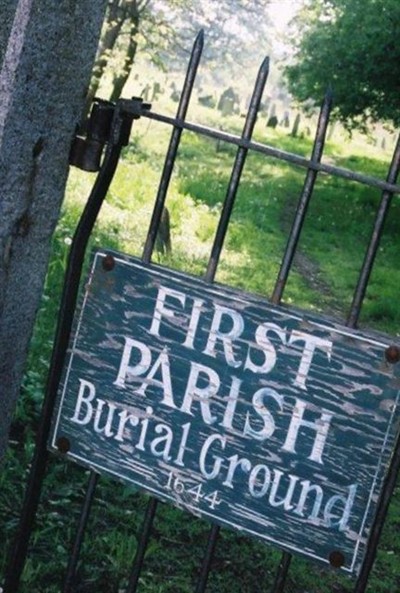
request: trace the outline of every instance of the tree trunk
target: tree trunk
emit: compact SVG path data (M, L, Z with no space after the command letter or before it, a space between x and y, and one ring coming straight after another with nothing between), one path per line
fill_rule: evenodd
M8 3L13 9L5 26L0 27L0 49L3 60L0 72L0 367L0 460L5 453L10 421L19 391L30 337L40 299L49 256L50 240L56 224L67 178L69 146L83 106L107 0L20 0Z
M84 109L81 122L85 121L90 111L92 103L98 91L102 77L107 67L110 56L116 44L125 20L126 7L124 0L112 0L109 5L106 18L93 69L88 92L86 97Z
M129 77L134 61L135 56L137 47L137 43L135 40L135 36L138 30L138 26L134 24L131 29L129 40L129 42L124 60L124 64L122 69L118 74L114 76L113 81L113 86L111 95L110 100L114 102L118 100L121 95L126 82Z

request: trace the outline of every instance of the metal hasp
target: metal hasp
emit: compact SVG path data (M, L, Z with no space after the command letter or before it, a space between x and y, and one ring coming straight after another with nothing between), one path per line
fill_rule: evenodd
M71 145L69 160L70 165L74 166L88 172L95 172L99 171L103 150L105 145L109 140L111 131L112 119L114 114L115 104L99 99L95 99L86 127L86 136L76 135Z
M122 149L128 143L133 120L140 118L143 112L150 109L150 105L143 102L141 98L135 98L131 100L121 100L114 105L108 102L96 101L88 126L88 137L74 145L71 155L72 163L86 170L97 170L99 159L105 146L104 158L98 169L98 174L72 241L65 278L56 333L39 428L37 434L35 452L24 500L20 523L13 547L10 553L4 585L4 593L16 593L18 588L27 553L28 546L38 506L48 459L47 444L57 391L61 376L70 335L77 298L83 263L89 238L117 167ZM63 442L60 447L64 450L67 443Z

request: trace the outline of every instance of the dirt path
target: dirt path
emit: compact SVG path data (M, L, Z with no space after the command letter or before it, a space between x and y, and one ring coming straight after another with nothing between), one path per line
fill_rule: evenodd
M318 309L325 314L339 319L343 319L344 305L335 296L331 287L324 278L321 270L317 262L311 258L300 248L298 248L295 255L293 265L293 269L299 273L308 287L321 295L321 302ZM296 208L297 200L294 196L289 196L281 212L281 228L287 238L290 232Z

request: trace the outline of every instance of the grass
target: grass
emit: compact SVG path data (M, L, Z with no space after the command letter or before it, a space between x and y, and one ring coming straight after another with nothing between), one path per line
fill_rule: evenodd
M284 303L311 311L328 312L344 319L348 310L364 252L370 236L379 197L378 192L344 180L323 176L319 177L299 246L301 257L296 260L284 296ZM305 172L283 162L249 154L217 274L217 281L268 297L272 292ZM93 175L72 170L62 217L53 241L53 253L29 357L29 363L12 430L10 449L0 479L1 571L5 563L5 554L16 528L28 466L33 450L32 440L37 427L62 282L70 240L93 182ZM183 137L168 197L173 248L171 256L154 256L165 265L201 276L205 272L236 150L188 133ZM125 151L91 241L91 247L111 247L135 255L141 255L168 140L168 132L160 124L140 122L136 126L132 144ZM134 489L102 478L98 487L82 553L75 593L118 593L125 590L148 498ZM88 474L77 466L52 459L20 592L54 593L60 590ZM193 590L207 541L209 524L166 505L160 505L138 590L150 593L185 593ZM240 593L271 589L280 553L257 541L223 529L217 548L208 590L217 593ZM400 274L398 266L400 217L398 197L393 202L362 313L361 325L399 336L400 314L396 305ZM400 587L399 554L400 492L396 489L368 591L372 593L396 592ZM352 591L352 581L296 557L293 561L287 588L288 593L344 593ZM386 162L372 148L366 153L352 152L332 143L327 148L327 157L366 174L385 176ZM310 139L298 140L258 125L255 138L302 155L311 154ZM225 124L238 133L241 124L232 120Z

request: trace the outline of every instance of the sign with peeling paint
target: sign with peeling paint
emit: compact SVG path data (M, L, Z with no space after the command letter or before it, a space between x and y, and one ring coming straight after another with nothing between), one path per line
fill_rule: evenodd
M340 567L347 572L359 572L399 423L399 384L396 366L385 361L386 344L339 326L281 307L274 307L262 299L142 262L121 254L97 252L94 259L70 348L51 439L51 448L99 472L133 483L155 496L219 524L235 528L291 552Z

